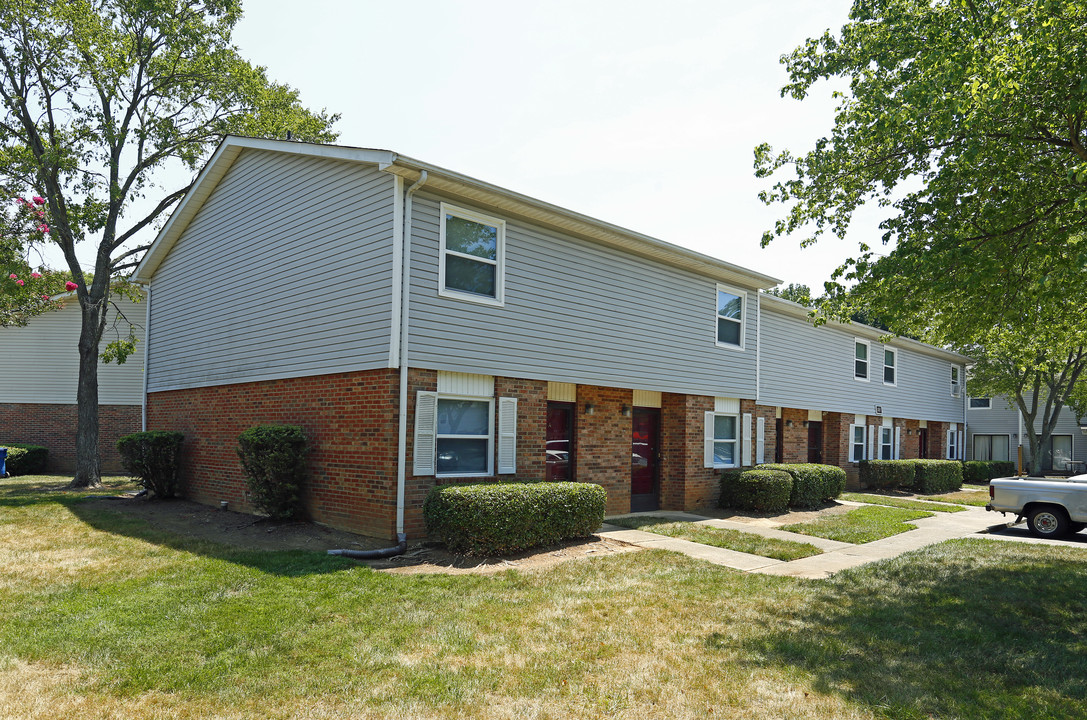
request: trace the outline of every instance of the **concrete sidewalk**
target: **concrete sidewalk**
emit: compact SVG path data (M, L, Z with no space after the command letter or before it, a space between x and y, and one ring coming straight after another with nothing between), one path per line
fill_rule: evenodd
M625 516L653 516L675 521L691 522L756 534L762 536L811 544L823 550L822 554L787 562L686 541L638 530L633 530L605 523L599 535L642 547L676 551L715 564L743 571L814 579L825 578L840 570L887 558L951 539L971 536L994 529L1005 529L1009 523L998 514L987 513L983 508L964 506L966 511L953 513L937 512L934 517L910 521L917 529L861 545L828 540L748 523L708 518L691 513L671 511L656 511ZM860 506L864 504L839 501L843 504Z

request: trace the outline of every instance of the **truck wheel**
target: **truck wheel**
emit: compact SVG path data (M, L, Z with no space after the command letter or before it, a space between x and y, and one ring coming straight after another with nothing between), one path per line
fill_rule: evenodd
M1068 533L1070 522L1064 509L1057 506L1046 505L1032 509L1028 515L1027 522L1028 528L1031 534L1040 538L1056 538L1061 537Z

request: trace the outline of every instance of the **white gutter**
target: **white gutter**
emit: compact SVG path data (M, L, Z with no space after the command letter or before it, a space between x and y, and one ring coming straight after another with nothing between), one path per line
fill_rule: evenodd
M400 327L398 431L396 530L399 541L406 537L404 523L406 491L406 450L408 383L409 303L410 290L412 219L412 196L427 181L428 175L427 170L422 170L417 181L409 187L405 194L403 220L403 240L400 308L401 312Z
M763 293L755 292L756 302L756 384L755 403L758 404L760 400L761 390L761 300Z

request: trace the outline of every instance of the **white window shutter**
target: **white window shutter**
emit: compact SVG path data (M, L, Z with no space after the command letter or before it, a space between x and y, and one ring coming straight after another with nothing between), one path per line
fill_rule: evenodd
M848 456L850 462L856 462L860 459L856 457L855 442L855 430L858 426L852 423L849 427L849 446Z
M499 397L498 402L498 474L511 474L516 473L517 412L517 398L507 397Z
M436 441L437 407L438 393L429 391L419 391L417 395L415 413L415 427L413 449L413 474L417 476L427 476L436 474Z
M897 426L895 428L894 443L893 458L897 460L900 458L900 447L901 427Z
M710 468L714 467L714 436L715 412L705 412L704 445L704 467Z
M756 463L761 464L765 462L765 418L759 416L756 420Z
M868 448L867 459L878 459L878 439L876 426L870 425L868 428Z
M752 417L750 413L744 413L742 416L742 436L741 440L743 449L743 466L748 467L752 465L752 445L751 441L752 427Z

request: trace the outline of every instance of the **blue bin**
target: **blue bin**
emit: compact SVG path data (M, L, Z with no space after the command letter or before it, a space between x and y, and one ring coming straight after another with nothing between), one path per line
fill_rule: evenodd
M7 476L6 467L6 459L8 451L7 448L0 447L0 478Z

